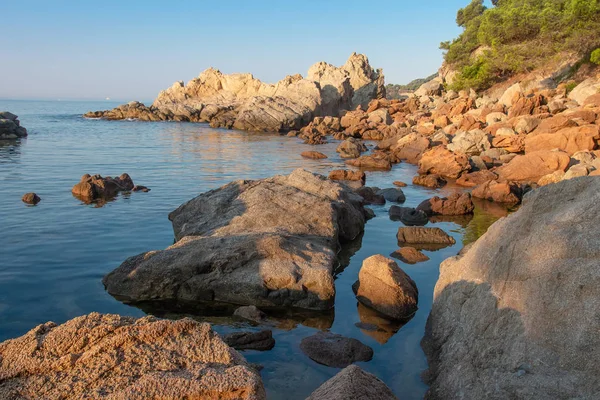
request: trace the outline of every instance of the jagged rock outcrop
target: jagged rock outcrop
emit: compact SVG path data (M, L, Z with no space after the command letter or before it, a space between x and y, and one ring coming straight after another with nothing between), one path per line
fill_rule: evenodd
M92 201L98 199L104 199L112 197L122 191L130 191L135 187L130 176L126 173L125 173L116 178L113 178L109 176L103 177L98 174L94 175L86 174L82 176L79 183L73 186L72 193L79 198L86 202Z
M7 111L2 111L0 114L0 140L6 140L15 139L27 136L27 130L20 125L20 121L18 120L18 116Z
M0 399L151 399L180 398L208 398L262 400L266 397L259 373L248 364L242 356L223 342L207 323L201 323L188 318L175 321L158 319L149 316L139 319L108 314L91 313L71 320L61 325L50 322L37 326L21 337L0 343Z
M329 309L333 304L335 291L332 273L338 263L336 255L340 242L352 241L363 231L366 213L362 198L345 186L299 168L289 175L254 181L237 181L203 194L185 203L169 215L177 242L166 250L144 253L130 258L103 279L109 294L132 301L155 300L175 300L181 302L215 301L264 307L294 307L319 310Z
M442 263L434 294L434 303L428 322L423 347L429 359L429 399L505 399L510 398L545 399L570 398L593 399L600 393L600 320L597 315L600 307L600 180L596 178L579 178L538 188L525 196L522 207L516 212L498 221L467 251Z
M180 81L175 83L168 89L161 91L150 107L134 102L106 111L90 112L84 115L89 118L159 120L196 121L210 122L211 126L253 131L268 131L275 132L297 130L309 124L317 116L338 116L341 111L354 109L359 106L366 108L371 100L385 97L384 77L381 70L374 71L365 55L353 53L341 68L322 62L310 67L307 78L298 75L288 76L275 84L267 84L255 78L249 73L224 74L213 68L209 68L186 84Z

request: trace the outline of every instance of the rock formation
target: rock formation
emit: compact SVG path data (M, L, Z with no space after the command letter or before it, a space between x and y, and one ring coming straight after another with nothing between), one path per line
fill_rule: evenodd
M90 112L84 115L89 118L122 119L132 118L144 120L165 120L210 122L211 126L253 131L266 131L275 132L297 130L309 124L317 116L337 116L344 110L352 110L359 106L366 108L371 100L385 97L384 77L381 69L375 72L364 55L353 53L343 67L337 67L322 62L310 67L307 78L298 75L288 76L275 84L266 84L255 78L250 74L224 74L213 68L209 68L186 84L177 81L168 89L161 91L150 107L134 102L106 111Z
M27 136L27 130L20 125L20 121L18 120L18 116L7 111L2 111L0 114L0 140L6 140L15 139Z
M518 211L497 222L469 249L442 263L423 345L429 360L430 399L489 398L495 399L514 398L540 399L559 398L596 398L600 389L600 344L598 311L600 307L600 256L598 252L600 233L600 179L584 177L542 187L528 193Z
M332 378L325 382L310 395L306 400L345 400L349 399L366 400L397 400L397 398L389 388L383 382L373 375L364 371L359 367L355 365L350 365L342 370Z
M83 175L79 183L72 188L72 193L79 198L86 202L92 201L96 199L110 198L122 191L131 191L134 187L133 181L127 173L125 173L116 178L104 177L100 175L91 175L87 174Z
M93 313L69 321L59 326L51 322L37 326L21 337L0 343L0 399L80 399L84 398L111 399L211 398L260 400L266 397L259 373L250 366L241 355L224 343L209 325L186 318L174 321L146 317L139 319L114 315Z
M185 203L169 215L177 242L165 250L145 253L129 258L118 268L106 276L103 281L109 293L129 301L160 300L174 300L182 302L214 301L263 307L293 307L320 310L332 308L335 291L332 274L338 263L336 255L340 242L352 241L363 231L366 212L363 206L363 199L348 188L324 177L299 169L287 176L280 176L254 181L237 181L203 194Z

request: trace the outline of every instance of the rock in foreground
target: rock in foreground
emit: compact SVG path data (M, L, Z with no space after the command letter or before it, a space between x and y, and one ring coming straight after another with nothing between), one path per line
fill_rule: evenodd
M50 322L38 326L23 336L0 344L0 399L79 399L84 398L105 399L162 399L166 398L247 399L266 399L265 392L258 372L251 368L242 356L224 343L208 324L186 319L176 321L160 320L153 317L135 318L94 313L68 321L60 326Z
M214 301L263 307L295 307L318 310L332 308L335 292L332 273L338 262L336 255L339 248L339 243L353 240L364 230L365 212L362 198L345 186L299 168L288 176L280 176L254 181L237 181L201 195L187 202L169 215L177 242L163 251L153 251L129 258L118 268L106 276L103 281L109 293L131 301L158 300L174 300L183 302Z
M598 316L600 305L600 181L596 178L579 178L539 188L527 194L519 210L494 224L467 252L442 263L434 295L434 302L423 343L430 365L429 375L431 386L428 399L491 398L495 399L516 398L531 399L572 398L593 399L600 393L600 320Z
M310 395L306 400L346 400L350 399L365 400L397 400L397 398L389 388L380 380L375 376L362 370L361 368L355 365L350 365L341 371L332 378L325 382Z

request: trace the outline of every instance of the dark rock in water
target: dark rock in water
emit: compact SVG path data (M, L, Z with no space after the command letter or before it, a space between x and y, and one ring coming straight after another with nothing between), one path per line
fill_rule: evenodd
M310 358L318 363L332 367L342 368L358 361L367 361L371 360L373 356L373 352L372 348L355 339L346 337L328 332L319 332L311 336L303 339L300 344L300 349Z
M418 250L412 247L403 247L391 254L390 256L408 264L416 264L416 263L428 261L430 258Z
M361 368L355 365L350 365L324 383L311 394L306 400L349 400L353 399L360 400L397 400L391 389L375 376L362 370Z
M399 320L406 319L413 315L417 311L418 295L418 291L415 282L392 260L381 255L376 255L365 259L359 273L359 277L358 284L355 284L357 299L368 307L372 308L390 318Z
M434 174L428 175L418 175L413 178L413 184L430 188L438 188L442 187L446 184L446 180L438 175Z
M373 188L364 186L355 190L355 192L361 196L364 200L365 204L370 204L381 205L385 204L386 201L383 195L377 193Z
M421 226L426 225L429 221L428 217L423 211L417 210L413 208L407 207L400 207L395 205L390 207L389 214L391 219L395 221L400 221L408 226Z
M263 322L266 318L266 314L253 305L248 306L243 306L238 308L234 311L234 315L244 319L258 323Z
M149 316L138 319L116 315L93 313L70 320L60 325L50 322L39 325L20 337L0 343L0 399L158 399L175 398L204 399L208 398L257 400L267 398L258 371L251 367L239 353L230 347L211 329L210 325L185 318L178 320L162 320Z
M275 344L275 340L273 339L271 330L263 330L258 332L236 332L228 334L222 336L224 342L231 347L235 348L237 350L255 350L262 351L271 350Z
M382 195L385 199L386 200L391 202L402 203L406 201L406 198L402 190L398 188L385 188L387 189L382 189L377 192L377 194Z
M262 307L292 307L316 310L327 310L332 307L335 294L333 270L339 264L336 256L340 244L356 239L363 232L366 213L363 206L363 199L345 186L299 168L287 176L280 176L254 181L237 181L203 194L187 202L169 215L177 243L163 251L153 251L129 258L118 268L103 278L108 293L133 302L154 300L189 302L211 301Z
M23 194L22 201L25 203L29 204L34 205L38 204L41 200L41 198L35 193L26 193L24 196Z
M0 140L8 140L15 139L27 136L27 131L24 127L20 126L20 122L17 116L7 111L2 111L4 112L0 112Z
M146 186L139 185L135 185L131 190L135 192L139 191L144 192L148 192L152 189L146 187Z
M79 183L72 188L72 193L81 198L88 200L92 200L100 198L106 198L114 196L119 192L124 191L129 191L133 189L134 185L132 180L128 174L125 173L117 178L103 177L100 175L94 175L92 176L88 174L83 175Z
M434 215L445 215L449 216L470 214L473 213L475 207L471 198L471 194L467 193L455 193L447 197L441 198L437 196L422 202L417 206L417 210L421 210L429 216Z
M409 245L409 247L422 248L427 248L427 245L433 245L432 248L436 247L441 248L453 245L456 243L455 239L439 228L409 227L403 227L398 229L397 238L400 246L405 245Z
M458 255L445 260L440 267L440 276L435 287L433 304L422 345L429 362L428 382L430 386L426 399L598 399L600 384L600 265L600 178L582 177L538 188L525 195L521 209L494 223L474 244Z

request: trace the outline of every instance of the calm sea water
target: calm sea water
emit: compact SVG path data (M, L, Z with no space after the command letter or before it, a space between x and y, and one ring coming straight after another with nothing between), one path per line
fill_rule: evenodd
M336 142L315 149L329 155L326 160L305 160L298 154L315 148L296 139L274 134L256 134L210 128L205 124L123 121L84 120L81 116L85 111L113 108L115 102L0 101L0 109L16 113L31 135L22 141L0 143L0 341L21 335L37 325L50 320L59 323L93 311L138 316L146 314L140 309L120 303L105 292L100 279L128 257L151 249L162 249L173 243L173 233L167 214L192 197L236 179L253 179L288 173L299 167L324 174L345 164L335 151ZM335 313L300 321L282 316L275 330L276 348L267 352L244 351L247 360L264 365L262 375L269 397L275 399L302 399L340 370L316 364L299 350L299 341L321 328L358 339L372 347L375 353L373 360L358 365L378 376L402 399L420 399L426 390L419 376L428 366L419 344L431 306L433 289L438 276L440 262L458 252L463 244L479 237L493 221L507 212L489 203L478 203L475 217L431 224L442 228L457 239L457 245L434 252L424 252L432 259L416 265L400 265L417 283L419 290L419 312L397 332L364 332L355 323L379 321L368 309L358 305L351 288L357 277L362 261L373 254L388 255L397 249L395 234L401 223L388 220L388 205L372 207L377 216L367 224L360 248L351 258L348 267L337 276ZM128 172L136 183L150 187L152 192L122 195L101 207L84 204L71 195L71 187L86 173L116 176ZM368 172L367 184L384 188L399 180L409 183L416 172L415 166L400 163L391 172ZM193 315L198 319L211 321L217 331L225 332L237 329L260 329L223 317ZM408 206L414 206L438 192L409 185L405 190ZM43 200L36 206L27 206L20 201L22 194L35 191ZM160 316L177 317L182 315L162 312Z

